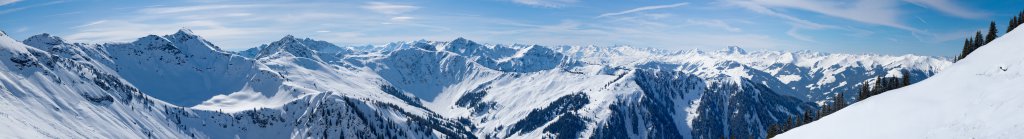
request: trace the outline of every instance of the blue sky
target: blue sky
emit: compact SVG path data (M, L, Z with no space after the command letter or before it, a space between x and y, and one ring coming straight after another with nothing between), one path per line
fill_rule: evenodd
M484 43L560 45L626 45L676 50L687 49L717 49L729 46L738 46L751 50L807 50L846 53L913 54L939 56L953 56L959 52L964 38L975 31L987 28L989 22L994 20L1002 33L1006 28L1007 20L1024 8L1024 1L1016 0L745 0L701 0L697 1L639 0L601 1L571 0L478 0L312 1L182 0L176 1L120 0L70 0L64 1L0 0L0 28L17 39L23 39L35 34L50 33L75 42L101 43L106 42L127 42L149 34L171 34L181 28L188 28L223 48L230 50L240 50L271 42L289 34L323 40L342 45L380 44L397 41L430 40L445 41L461 37Z

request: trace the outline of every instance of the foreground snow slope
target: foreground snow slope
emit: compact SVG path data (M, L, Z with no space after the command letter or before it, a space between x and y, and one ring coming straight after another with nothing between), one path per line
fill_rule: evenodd
M1024 31L1013 31L975 51L969 56L929 79L907 87L887 92L857 103L827 117L779 135L778 138L946 138L1024 138L1024 108L1024 56L1024 47L1019 45L1024 43Z

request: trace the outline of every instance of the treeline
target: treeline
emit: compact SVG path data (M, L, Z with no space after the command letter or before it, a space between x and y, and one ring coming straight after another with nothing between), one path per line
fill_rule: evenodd
M857 101L863 100L872 96L877 95L890 90L894 90L906 86L910 85L910 73L906 71L900 71L904 75L901 77L876 77L873 84L869 88L869 81L865 81L861 86L858 94Z
M787 118L784 122L772 123L768 125L766 138L771 138L797 127L810 123L844 108L848 105L842 92L837 94L834 98L833 96L831 103L825 104L818 110L804 111L803 113ZM880 94L887 91L897 89L911 84L910 72L905 71L901 71L902 76L898 77L877 77L872 81L866 81L862 83L856 99L856 103L872 96Z
M832 99L831 103L826 104L818 110L809 110L797 115L789 117L783 122L775 123L771 123L766 130L767 134L766 137L771 138L777 135L785 132L795 128L809 123L817 120L823 117L831 114L841 109L845 108L849 104L846 104L843 93L837 93L837 95Z
M989 30L986 35L982 35L981 30L975 33L974 37L969 37L965 40L963 48L961 53L955 59L955 61L959 61L967 56L977 49L981 47L998 38L998 29L996 28L996 24L993 20L990 24ZM1017 15L1012 18L1008 23L1006 34L1013 30L1021 24L1024 23L1024 10Z
M1006 33L1008 33L1013 30L1018 26L1023 23L1024 23L1024 11L1021 11L1018 15L1013 17L1009 22L1009 24L1007 28Z

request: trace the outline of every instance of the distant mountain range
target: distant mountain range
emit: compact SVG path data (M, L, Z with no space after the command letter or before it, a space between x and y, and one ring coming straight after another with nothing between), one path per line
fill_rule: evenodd
M804 111L815 110L840 93L854 101L859 85L880 76L901 76L905 70L915 82L923 80L951 65L949 58L908 55L903 56L836 54L812 52L748 51L735 47L714 51L689 50L677 51L634 47L558 46L482 44L461 38L450 41L425 41L399 42L378 46L347 47L312 39L286 36L277 41L240 52L226 51L186 29L170 35L150 35L128 43L85 44L69 42L48 34L37 35L19 42L5 35L0 36L0 60L0 80L3 90L0 94L0 128L0 138L337 138L746 138L764 138L766 126Z

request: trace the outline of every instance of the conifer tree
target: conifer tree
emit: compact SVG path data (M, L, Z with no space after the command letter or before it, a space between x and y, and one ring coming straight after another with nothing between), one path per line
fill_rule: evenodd
M956 59L959 60L965 58L966 56L969 52L970 48L972 44L972 41L971 43L970 38L967 39L966 38L961 52Z
M861 85L860 90L857 97L857 100L863 100L867 98L869 93L870 93L870 90L868 86L869 85L867 81L866 81Z
M843 108L847 105L843 93L838 93L836 97L836 99L833 105L835 105L836 108L832 110L833 112ZM829 113L831 113L830 111Z
M904 70L901 71L903 75L901 78L902 78L902 85L901 85L902 87L909 86L910 84L910 73L908 71Z
M977 31L975 37L973 41L974 41L974 45L972 47L972 51L976 49L981 47L981 46L985 45L985 39L981 33L980 31Z
M1014 25L1015 29L1017 26L1018 28L1020 24L1024 24L1024 11L1021 11L1018 15L1019 18L1017 18L1017 23L1019 23Z
M1016 28L1016 26L1019 24L1018 19L1019 21L1018 16L1014 16L1009 22L1009 24L1007 28L1006 33L1008 33Z
M986 44L998 38L998 30L994 21L993 20L990 24L990 27L987 35L986 36L985 44Z

